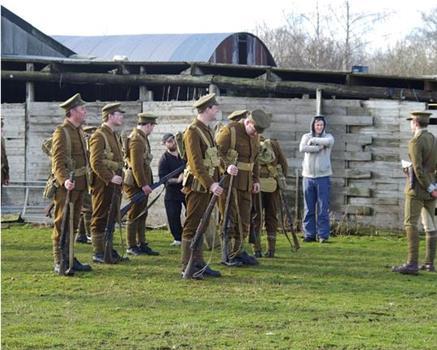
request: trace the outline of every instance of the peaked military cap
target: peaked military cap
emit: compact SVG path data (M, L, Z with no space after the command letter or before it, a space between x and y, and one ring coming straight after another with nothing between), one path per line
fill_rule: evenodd
M414 119L420 122L422 122L429 123L430 117L432 114L431 112L421 111L412 111L414 112L410 112L410 116L406 119L408 120L412 120Z
M83 129L84 132L88 134L92 134L93 132L97 130L97 126L93 126L89 125L88 126L84 126Z
M80 94L78 93L59 105L62 108L66 111L72 110L71 109L81 105L84 105L85 103L82 99Z
M140 124L146 124L150 123L153 124L157 124L156 119L158 118L157 116L150 113L144 112L138 114L138 119L137 123Z
M193 107L197 108L198 109L204 109L213 105L218 105L218 104L215 98L216 96L216 94L215 93L212 93L202 96L197 100L193 103Z
M236 121L240 120L246 117L248 117L247 116L249 112L248 110L237 110L233 112L227 117L229 120Z
M257 132L261 133L266 129L270 127L271 121L271 115L264 112L263 110L258 109L253 111L249 114L248 119L252 120L254 123L255 128Z
M117 102L112 102L114 103L109 103L102 107L102 118L105 119L106 119L108 115L113 113L116 112L125 113L125 111L121 110L121 103Z

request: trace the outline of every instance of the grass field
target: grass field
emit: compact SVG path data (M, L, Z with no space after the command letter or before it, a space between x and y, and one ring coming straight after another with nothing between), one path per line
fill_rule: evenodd
M182 281L179 274L179 248L170 247L170 235L164 231L154 231L147 233L152 247L161 251L160 257L141 256L121 265L93 265L95 271L70 278L56 276L52 272L50 229L25 226L14 226L2 229L2 349L398 349L437 349L437 273L421 273L418 277L404 276L390 272L388 265L403 262L406 250L406 239L393 236L351 236L335 237L332 244L305 243L298 253L291 253L283 236L279 237L278 259L263 259L259 267L229 269L213 264L213 268L220 268L224 277L197 281ZM88 262L91 256L91 246L79 244L76 254L81 261ZM215 251L212 262L219 261ZM423 257L423 241L420 250Z

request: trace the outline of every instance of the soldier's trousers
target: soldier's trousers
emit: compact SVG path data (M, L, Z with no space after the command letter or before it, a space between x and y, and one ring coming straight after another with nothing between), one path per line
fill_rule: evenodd
M145 199L133 205L127 214L127 242L128 248L132 248L138 245L145 244L146 240L145 234L146 226L147 212L146 212L138 218L139 213L140 214L146 209L148 201L148 196L146 196ZM124 185L124 191L129 198L137 193L142 191L141 188L134 186L130 186Z
M229 212L230 217L229 224L229 239L233 241L233 246L230 253L231 257L238 255L243 249L243 245L249 234L251 217L252 193L248 191L243 191L233 188L231 198ZM219 206L222 218L223 218L225 209L226 202L227 188L225 188L224 193L219 199Z
M258 233L257 237L259 237L262 229L261 225L264 217L264 225L266 229L267 234L270 239L275 239L278 225L278 212L280 205L279 190L277 189L276 191L271 193L267 192L262 192L253 195L253 206L257 214L253 223L255 227L250 229ZM260 240L256 239L255 242L250 242L255 244L255 250L261 250ZM260 204L259 196L261 196L261 202ZM262 210L259 209L261 203Z
M54 263L57 264L60 262L60 249L59 245L60 241L62 221L64 212L63 210L64 208L67 192L67 190L62 185L56 192L54 200L55 205L54 210L54 228L52 234L52 239L53 253ZM82 206L82 200L84 191L73 190L70 194L70 201L74 206L74 210L73 221L74 231L76 231L79 222L80 214Z
M418 264L419 252L419 237L418 224L421 214L428 220L424 222L427 236L427 244L429 240L434 247L434 256L435 254L435 231L427 231L436 227L434 216L436 202L434 199L428 200L420 200L414 197L406 195L405 197L404 218L404 226L406 231L408 243L408 254L407 263L412 264ZM427 256L428 254L428 243L427 245ZM431 260L435 260L433 256Z
M116 190L116 203L113 204L117 206L117 212L119 212L121 201L120 188L111 183L107 187L102 181L92 188L92 205L93 209L91 221L91 232L93 249L95 254L103 254L104 250L105 240L104 234L108 219L109 212L114 192Z
M182 237L182 247L181 254L182 269L184 270L185 266L188 262L190 251L188 247L195 235L196 230L207 207L212 195L209 193L203 193L190 190L187 190L186 195L186 218L183 226ZM203 244L199 244L199 250L193 255L199 260L203 260ZM209 222L205 224L208 226Z

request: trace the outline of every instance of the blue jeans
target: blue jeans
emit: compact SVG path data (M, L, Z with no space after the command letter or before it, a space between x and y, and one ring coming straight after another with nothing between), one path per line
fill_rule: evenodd
M303 177L304 208L303 229L305 238L315 239L317 234L319 235L319 239L328 239L330 231L329 212L330 180L330 176L325 176L327 177L313 178ZM316 207L317 209L317 221L316 218Z

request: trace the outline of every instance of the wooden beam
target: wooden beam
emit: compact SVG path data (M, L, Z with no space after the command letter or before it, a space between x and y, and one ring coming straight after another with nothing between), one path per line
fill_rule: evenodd
M402 97L407 100L437 101L437 91L408 90L395 88L348 86L339 84L319 83L295 81L282 81L274 82L249 78L234 77L211 75L194 76L176 75L148 75L132 74L122 75L102 73L69 73L31 72L2 70L1 76L2 80L23 81L32 81L76 83L131 85L135 86L142 85L183 85L201 87L207 87L211 84L216 84L219 88L226 89L253 91L260 91L272 93L293 94L314 94L318 88L322 89L325 95L350 98L363 99L377 98L398 100Z

